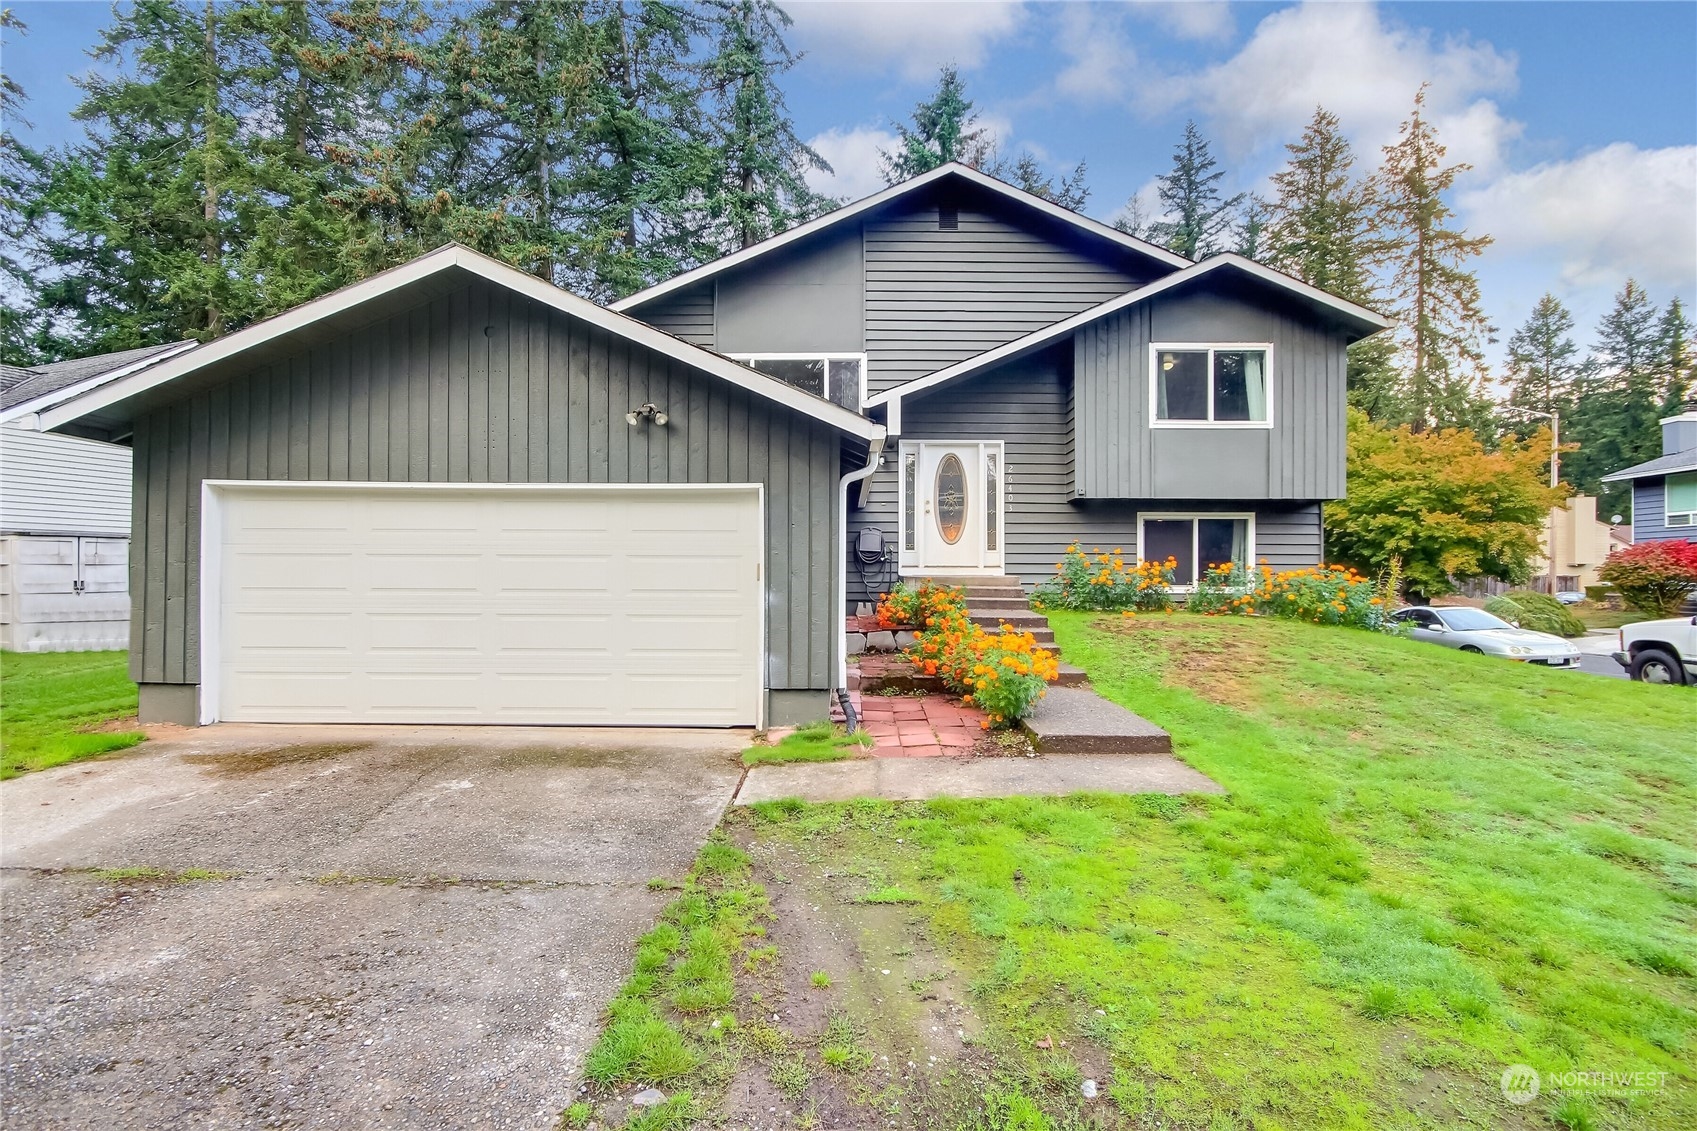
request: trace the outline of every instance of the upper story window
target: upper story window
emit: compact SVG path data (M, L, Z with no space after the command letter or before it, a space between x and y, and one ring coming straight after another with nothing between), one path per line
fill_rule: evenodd
M1664 482L1664 525L1668 527L1684 527L1697 526L1697 472L1669 475Z
M1272 347L1268 344L1158 344L1151 345L1151 420L1154 426L1171 427L1200 426L1269 426L1272 418L1271 391Z
M763 354L733 354L733 359L803 390L832 401L852 411L859 412L865 356L860 354L767 353Z

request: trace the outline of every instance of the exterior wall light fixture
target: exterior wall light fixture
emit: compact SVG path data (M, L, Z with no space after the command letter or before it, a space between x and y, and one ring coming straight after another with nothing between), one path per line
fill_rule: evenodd
M646 403L625 414L625 418L630 426L634 427L644 420L649 421L658 426L665 426L669 419L668 414L652 403Z

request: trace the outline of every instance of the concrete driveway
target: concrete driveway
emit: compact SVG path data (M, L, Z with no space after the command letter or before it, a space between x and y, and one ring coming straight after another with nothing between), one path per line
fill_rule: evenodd
M682 876L734 793L745 732L218 726L155 741L124 755L65 767L1 784L4 956L4 1121L6 1127L550 1127L565 1104L601 1011L628 971L632 940L649 926L667 897L647 881ZM123 874L149 868L177 879Z

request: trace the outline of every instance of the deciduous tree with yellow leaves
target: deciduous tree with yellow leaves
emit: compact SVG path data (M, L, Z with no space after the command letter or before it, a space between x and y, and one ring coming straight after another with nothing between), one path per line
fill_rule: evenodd
M1549 432L1542 429L1521 441L1506 438L1495 451L1487 451L1473 432L1461 428L1415 432L1407 425L1390 429L1374 423L1363 412L1349 410L1347 453L1348 498L1325 505L1327 560L1344 562L1365 572L1382 570L1399 557L1409 591L1429 596L1451 592L1456 581L1488 575L1520 584L1528 579L1550 508L1565 498L1568 488L1548 486Z

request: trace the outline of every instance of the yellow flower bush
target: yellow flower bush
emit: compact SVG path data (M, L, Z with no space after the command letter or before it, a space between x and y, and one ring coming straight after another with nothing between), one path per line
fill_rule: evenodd
M1325 564L1296 570L1276 572L1263 562L1254 572L1232 564L1213 565L1206 570L1186 603L1187 610L1207 615L1245 615L1253 613L1374 630L1387 630L1387 609L1376 582L1347 566Z
M987 712L986 727L1010 725L1025 715L1046 692L1046 685L1058 679L1058 658L1054 652L1037 646L1033 635L1004 624L994 634L971 622L961 590L927 584L915 588L904 585L881 597L878 611L882 621L889 614L889 623L907 623L917 626L916 642L903 654L924 674L942 677L944 684Z
M1056 565L1056 575L1038 586L1032 607L1109 611L1116 610L1156 611L1172 608L1171 586L1176 560L1127 564L1119 547L1106 552L1097 546L1088 554L1075 542Z

